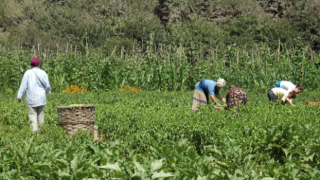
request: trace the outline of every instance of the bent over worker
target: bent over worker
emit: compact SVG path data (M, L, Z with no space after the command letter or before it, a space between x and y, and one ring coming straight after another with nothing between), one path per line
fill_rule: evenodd
M303 88L298 84L296 85L289 81L279 81L273 85L273 88L278 88L276 87L281 88L287 90L289 92L295 91L294 92L296 93L294 94L299 94L303 92Z
M226 82L224 79L220 78L216 81L215 81L207 79L203 79L203 80L196 83L194 92L193 99L192 111L194 111L198 110L199 104L200 103L205 105L209 103L209 97L210 95L210 99L218 105L220 105L216 99L217 98L223 101L224 102L226 102L226 99L221 97L220 94L220 89L226 86Z
M279 81L273 85L273 88L281 88L287 90L290 94L290 92L294 92L295 94L299 94L303 92L303 88L298 84L296 85L289 81ZM288 98L286 102L293 101L293 99Z
M282 105L284 105L286 101L287 102L293 106L295 106L290 99L292 99L296 98L296 93L294 91L290 92L284 89L280 88L274 88L270 90L269 91L267 94L270 101L275 101L279 99Z
M242 89L237 87L238 86L231 86L229 89L229 90L226 95L226 101L227 105L226 109L230 110L228 109L235 107L237 105L244 104L244 105L246 104L248 100L247 93L246 91Z

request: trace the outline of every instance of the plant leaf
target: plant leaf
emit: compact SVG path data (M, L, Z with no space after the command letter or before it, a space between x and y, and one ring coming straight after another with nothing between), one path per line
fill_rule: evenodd
M198 175L197 180L207 180L207 177L206 176L200 177L202 176Z
M67 173L62 171L59 169L58 172L58 176L61 177L70 177L70 174Z
M142 165L137 162L134 162L135 166L139 171L144 172L145 172L145 170L142 166Z
M104 169L108 169L116 171L121 171L120 166L119 168L118 162L114 164L110 164L108 163L104 166L99 166L99 168Z
M162 161L165 159L162 159L158 160L154 160L151 164L151 173L152 173L157 170L161 168L162 166Z
M36 163L32 165L32 168L35 169L50 169L51 165L52 164L47 162L45 163Z
M171 173L164 173L163 170L162 171L158 173L159 172L154 173L151 178L153 179L158 178L171 177L175 176Z

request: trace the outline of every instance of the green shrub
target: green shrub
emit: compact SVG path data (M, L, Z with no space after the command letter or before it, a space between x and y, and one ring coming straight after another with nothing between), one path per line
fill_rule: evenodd
M58 52L66 51L72 45L74 50L77 45L77 51L85 53L90 49L107 48L110 53L117 44L116 54L120 54L122 45L127 50L139 46L143 52L147 51L147 42L152 43L152 48L164 46L183 46L189 49L195 48L199 51L206 53L219 46L222 52L230 45L235 44L240 47L245 47L250 49L258 44L263 43L272 49L278 49L280 40L282 49L293 49L295 45L294 38L301 37L303 42L315 50L319 49L320 38L319 33L320 1L282 1L278 3L269 1L240 0L214 1L170 0L152 1L129 0L125 2L113 0L109 1L74 0L58 1L45 1L41 0L35 1L28 0L12 1L5 0L1 2L0 19L0 43L2 47L13 49L21 48L29 50L39 45L42 50Z

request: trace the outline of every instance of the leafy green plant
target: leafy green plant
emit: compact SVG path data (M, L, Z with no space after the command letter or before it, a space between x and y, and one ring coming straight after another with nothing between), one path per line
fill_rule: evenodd
M114 91L99 91L91 93L72 94L64 93L53 93L47 96L47 102L45 112L45 123L40 132L35 134L31 130L25 104L18 104L14 94L1 94L0 116L0 179L106 179L111 178L134 179L264 179L316 179L320 177L319 164L319 106L308 106L303 103L303 99L313 99L319 92L307 90L300 94L294 101L297 107L285 106L278 103L269 102L265 90L254 90L246 89L249 99L248 103L240 109L239 113L235 115L236 109L230 111L216 110L210 105L204 105L200 110L195 112L191 111L192 101L192 91L160 91L148 91L144 90L138 93ZM87 131L80 131L71 138L58 124L59 120L56 107L71 104L96 104L96 118L95 125L99 127L100 141L94 143L92 135ZM157 64L157 70L141 69L141 75L140 80L132 79L150 88L158 84L147 85L148 79L150 83L158 82L152 78L160 71L164 73L167 66L167 77L162 73L161 77L166 78L168 90L172 84L170 71L177 70L166 64ZM221 94L223 97L228 90L222 89ZM276 77L276 71L272 71L271 77ZM243 82L252 82L247 80L243 74ZM179 75L174 79L178 83ZM165 83L161 83L161 87L165 87ZM248 77L253 74L245 73ZM229 67L225 72L230 72Z

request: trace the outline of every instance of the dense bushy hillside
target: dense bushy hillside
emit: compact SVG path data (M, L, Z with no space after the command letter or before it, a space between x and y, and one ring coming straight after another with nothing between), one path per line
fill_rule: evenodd
M291 49L295 47L296 38L301 37L304 42L315 50L319 50L320 46L320 0L120 0L27 0L1 0L0 5L0 43L3 48L20 48L29 49L34 46L46 51L53 50L65 51L68 43L68 49L77 47L78 51L86 51L86 49L101 48L113 52L114 46L119 53L122 46L128 52L134 46L145 50L147 42L155 47L168 46L180 46L196 49L208 50L212 48L223 48L231 44L244 48L248 48L260 43L276 50L279 46L279 40L282 44L281 48Z

